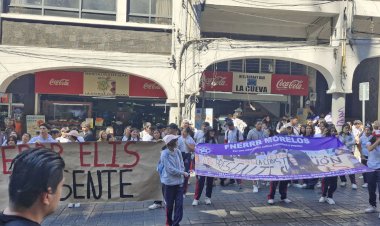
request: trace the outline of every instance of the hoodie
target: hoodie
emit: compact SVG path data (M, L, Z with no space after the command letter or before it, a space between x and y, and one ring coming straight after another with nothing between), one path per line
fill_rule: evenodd
M161 154L160 160L163 164L163 168L162 173L160 178L161 182L162 183L166 185L179 185L183 184L184 180L183 172L185 172L185 169L183 160L181 152L177 147L173 152L168 149L165 149Z

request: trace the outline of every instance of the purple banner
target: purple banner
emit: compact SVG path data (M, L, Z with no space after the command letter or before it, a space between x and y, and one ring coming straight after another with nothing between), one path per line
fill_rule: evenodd
M372 171L360 163L348 149L335 137L321 138L310 138L291 136L276 136L258 140L238 143L224 144L201 144L196 146L195 167L196 175L210 176L215 177L254 180L288 180L326 177L367 172Z

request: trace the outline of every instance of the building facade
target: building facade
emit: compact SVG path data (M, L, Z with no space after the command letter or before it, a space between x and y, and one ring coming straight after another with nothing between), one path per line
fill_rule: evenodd
M380 1L356 0L352 1L282 0L263 1L231 0L110 0L101 1L79 0L2 0L0 19L1 44L0 49L0 92L15 94L4 96L1 107L2 115L12 118L21 111L25 115L47 115L52 122L73 116L80 118L109 118L114 121L133 117L130 112L147 110L166 120L157 119L148 114L136 121L174 122L186 118L193 120L199 119L197 108L214 108L214 115L223 116L240 106L252 118L268 115L275 117L285 114L297 114L309 100L316 113L332 113L333 121L339 125L347 118L361 118L361 112L358 97L358 82L370 82L370 100L365 103L367 107L366 118L372 120L379 118L379 69ZM97 92L90 89L101 88L101 84L110 89ZM69 101L73 110L60 110L66 107ZM54 115L61 111L68 111L66 115ZM37 84L46 84L42 89ZM59 107L50 109L50 104Z

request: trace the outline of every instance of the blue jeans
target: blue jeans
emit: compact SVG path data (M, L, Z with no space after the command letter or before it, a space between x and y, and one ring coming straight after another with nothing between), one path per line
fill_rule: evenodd
M166 208L166 225L171 226L179 226L180 221L182 220L183 214L183 189L182 185L165 185L164 189L165 191L164 196L165 194ZM174 220L173 217L173 209L174 211Z

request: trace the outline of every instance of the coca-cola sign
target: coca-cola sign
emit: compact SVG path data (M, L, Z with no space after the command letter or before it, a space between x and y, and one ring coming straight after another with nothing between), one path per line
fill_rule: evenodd
M203 73L202 77L201 88L206 91L231 92L232 92L232 85L233 73L229 72L223 72L207 71Z
M50 79L49 84L49 85L54 86L69 86L70 84L70 80L68 79L52 79L54 78Z
M165 92L159 84L151 80L136 76L130 75L129 80L129 92L131 97L139 97L158 98L167 98Z
M75 94L75 95L79 94L83 94L83 72L59 71L45 71L43 72L39 72L35 73L35 92L43 94Z
M302 96L307 96L308 94L308 78L305 74L305 76L282 75L281 75L272 75L272 93L275 94L293 95Z
M145 89L152 90L161 90L161 88L158 84L151 82L146 82L145 84L144 82L143 89L147 90Z

